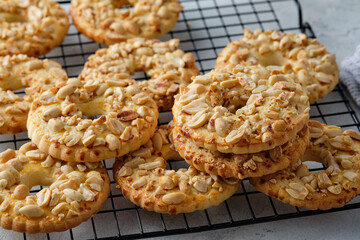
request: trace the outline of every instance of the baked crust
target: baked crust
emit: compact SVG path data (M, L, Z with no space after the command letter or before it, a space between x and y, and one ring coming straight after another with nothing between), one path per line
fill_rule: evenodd
M10 149L0 154L1 162L0 167L1 181L1 188L0 223L1 227L7 229L19 232L36 233L46 233L63 231L77 226L82 222L87 220L94 214L98 212L107 199L110 189L110 180L106 170L101 163L83 164L78 164L68 163L58 160L52 158L48 155L39 151L34 143L30 142L23 145L18 152ZM29 195L29 190L36 185L49 186L49 188L44 188L35 195Z
M295 164L304 153L309 143L310 135L306 125L295 137L288 142L271 150L250 154L234 155L236 154L226 154L198 147L191 139L184 136L178 128L174 128L173 133L173 140L175 148L184 159L192 166L201 171L211 174L219 175L224 178L228 178L233 177L241 179L249 177L260 177L264 175L270 174L286 168L290 165Z
M219 204L231 196L238 188L240 182L236 179L230 179L224 180L217 176L200 172L191 166L187 169L171 170L166 170L166 162L172 156L177 154L169 140L168 135L169 126L164 127L162 126L155 134L153 138L140 149L123 157L116 159L113 168L115 179L124 196L130 200L135 204L149 211L154 211L160 213L175 214L191 212L208 208Z
M315 121L309 121L310 134L312 138L309 146L305 154L298 163L286 169L270 175L264 176L260 178L251 178L250 182L258 190L270 196L295 206L308 208L312 210L319 209L324 210L341 207L351 200L359 194L360 178L360 134L352 130L341 131L340 127L332 126L328 126ZM307 161L313 161L321 163L327 166L325 170L314 172L310 172L308 167L303 163Z
M318 39L310 39L303 33L296 34L292 33L280 33L279 30L262 32L259 30L252 31L245 29L244 36L239 39L228 44L219 55L216 62L215 68L233 68L239 63L247 65L262 65L274 70L280 70L288 73L292 72L296 74L295 81L301 84L308 92L309 99L310 103L314 103L318 99L324 97L334 89L339 79L339 71L334 54L329 53L324 45L318 43Z
M173 109L173 119L176 127L180 128L184 135L192 139L199 146L214 151L239 154L252 153L268 150L284 144L294 137L304 126L308 120L310 108L308 98L300 85L292 81L293 75L287 75L274 71L270 71L261 66L254 66L244 67L240 65L230 70L216 69L205 75L194 77L193 82L186 87L181 88L180 93L176 96Z
M0 134L13 134L26 131L26 122L31 103L37 95L46 90L56 86L61 86L65 84L67 79L67 74L58 63L48 60L41 60L21 54L16 55L0 56ZM25 90L26 94L22 97L16 94L12 91L21 89L22 88L26 88Z
M195 58L192 53L185 53L178 48L179 44L179 39L172 39L166 42L161 42L157 40L138 38L134 38L121 43L112 45L107 48L101 49L89 57L79 77L87 81L92 81L95 79L102 79L103 82L107 79L118 79L129 78L137 71L144 71L151 79L139 82L140 88L146 91L155 101L159 107L160 112L171 109L174 101L174 95L178 94L179 86L187 86L191 81L191 77L200 74L195 64Z
M0 3L0 20L0 30L2 34L2 37L0 41L0 55L24 54L36 57L46 54L61 43L67 34L69 26L70 26L68 16L64 9L61 8L60 4L53 1L45 0L19 1L9 0L2 0ZM17 22L21 22L21 24L15 23Z
M39 149L49 154L53 157L66 161L85 162L92 162L123 155L138 148L149 140L155 131L158 117L157 104L131 80L122 80L116 81L108 80L104 83L94 82L85 82L78 79L69 79L67 85L61 88L53 88L43 93L35 99L30 110L27 123L29 138L38 145ZM101 116L92 120L91 116L101 115Z
M83 34L96 42L110 45L116 43L132 38L141 37L150 39L153 38L159 38L171 30L176 25L179 13L183 8L179 2L175 0L169 0L161 1L159 5L158 2L143 0L130 0L116 1L104 0L106 1L72 0L71 5L70 13L77 29ZM127 10L121 13L121 6L129 5L133 7L134 11Z

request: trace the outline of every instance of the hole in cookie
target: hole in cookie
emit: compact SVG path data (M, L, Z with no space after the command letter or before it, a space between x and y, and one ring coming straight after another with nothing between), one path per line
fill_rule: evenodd
M20 181L21 183L26 185L30 188L39 189L38 185L39 186L49 186L56 180L53 178L49 177L50 175L50 173L45 175L43 171L37 171L33 169L25 169L28 170L28 171L22 175Z
M28 22L28 21L27 17L20 14L3 13L1 13L0 16L0 22L17 23L24 23Z
M317 172L324 171L322 170L326 169L323 164L322 164L318 162L310 161L305 161L307 162L302 162L302 164L304 164L308 166L310 171L314 173Z
M271 52L261 55L260 56L259 63L263 66L265 67L270 66L281 66L285 65L285 60L283 57L281 52L279 51L277 52Z
M228 91L227 89L221 88L218 86L214 86L208 92L205 97L208 104L212 106L212 107L221 106L227 108L228 111L234 114L237 110L245 106L247 102L247 99L244 99L244 96L241 96L241 93L236 91Z
M172 160L167 160L167 164L166 169L170 170L174 170L177 171L178 169L185 168L185 169L189 168L190 165L183 160L182 161Z
M81 110L82 114L82 118L85 119L94 119L98 118L102 115L106 114L106 113L102 107L103 103L96 103L92 102L92 104L82 103L84 104L78 104L77 106L80 112Z
M308 152L306 152L302 159L302 164L304 164L308 166L311 172L317 172L322 171L327 168L323 165L323 161L320 156L316 154L312 154Z
M136 71L132 76L131 74L131 79L133 79L137 81L143 81L150 80L150 76L149 76L143 71L140 70Z
M114 8L116 8L129 7L130 5L130 3L126 0L112 0L111 3Z

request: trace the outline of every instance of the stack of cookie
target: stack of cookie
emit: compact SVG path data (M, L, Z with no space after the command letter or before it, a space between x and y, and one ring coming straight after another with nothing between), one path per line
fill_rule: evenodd
M359 193L359 166L360 162L359 147L360 134L352 130L341 131L339 127L326 125L315 121L308 121L310 105L308 101L313 102L333 89L338 80L338 71L334 55L327 52L325 47L314 40L309 40L304 34L280 33L278 31L252 32L246 30L243 38L228 45L219 56L215 69L205 75L195 77L192 83L182 88L176 97L173 109L174 121L173 139L175 147L183 158L196 169L225 178L242 178L250 177L250 181L258 190L287 203L297 206L312 209L326 209L343 206ZM311 161L323 163L327 170L312 173L304 162Z

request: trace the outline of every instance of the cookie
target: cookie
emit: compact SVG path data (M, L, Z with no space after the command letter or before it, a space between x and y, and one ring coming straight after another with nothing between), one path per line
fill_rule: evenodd
M200 172L193 167L183 168L176 170L166 170L166 163L173 155L178 156L177 152L172 147L168 134L171 130L169 126L162 126L155 134L151 140L138 150L120 158L117 158L113 166L114 178L116 181L124 196L140 207L150 211L154 211L160 213L175 214L191 212L208 208L219 204L235 193L239 186L239 181L236 179L223 179L217 176Z
M39 150L34 143L29 142L25 144L17 151L9 149L0 154L0 186L1 190L0 199L0 227L18 232L37 233L46 233L62 231L78 226L82 222L87 220L100 209L107 199L110 189L110 181L106 170L101 163L74 164L65 162L55 159ZM34 194L30 194L30 189L36 185L49 186Z
M311 142L304 155L298 163L286 169L273 174L257 178L250 179L251 184L258 190L270 196L295 206L308 208L313 210L318 209L324 210L341 207L351 200L360 193L360 134L352 130L341 131L340 127L334 126L328 126L315 121L309 121L309 126L311 138ZM326 169L321 171L311 172L305 162L309 161L318 162L325 165Z
M224 178L228 178L232 177L241 179L251 177L260 177L264 175L270 174L286 168L290 165L295 164L304 153L309 141L310 137L308 129L306 125L295 137L288 142L282 145L270 150L249 154L236 154L222 153L217 151L213 151L197 146L190 138L185 136L179 129L174 128L173 133L173 140L175 148L184 159L192 166L201 171L211 174L218 175Z
M108 45L120 42L132 38L140 37L147 38L158 38L170 31L176 25L179 14L183 8L179 2L175 0L154 1L142 0L117 1L107 0L99 1L83 0L72 0L70 12L75 25L80 32L89 38L99 43L109 44ZM120 8L126 5L133 6L133 10L128 9L124 11Z
M191 77L200 74L195 64L195 57L190 53L185 53L178 48L179 44L179 39L173 39L166 42L161 42L158 40L148 40L141 38L130 39L125 42L113 45L103 49L98 50L94 55L90 56L84 68L79 77L89 82L104 81L107 79L117 80L115 79L129 79L136 71L144 71L151 79L139 82L140 88L144 90L155 100L161 111L167 110L171 109L174 99L174 95L178 94L179 86L191 83Z
M262 32L259 30L251 31L244 29L244 36L239 39L228 44L219 55L217 59L215 68L233 68L239 63L247 65L261 65L273 70L278 70L287 73L294 73L296 76L295 80L303 86L308 92L310 102L313 103L318 99L324 97L334 89L339 79L339 72L335 56L327 51L325 46L319 43L317 39L310 39L303 33L296 34L292 33L280 33L279 30Z
M292 75L279 74L278 72L270 71L260 66L253 66L245 67L238 65L230 71L223 69L216 69L205 75L195 77L192 83L181 89L179 94L175 98L173 110L173 117L175 125L185 134L191 138L198 146L214 151L239 154L252 153L268 150L284 144L294 137L305 125L309 117L309 103L308 98L301 86L292 80Z
M46 90L56 86L61 86L65 84L68 77L66 73L57 62L46 60L41 60L21 54L16 55L0 56L0 134L13 134L26 131L26 123L28 114L32 101L37 95ZM25 95L21 97L13 92L13 91L25 88Z
M109 80L101 84L86 83L75 78L68 80L66 86L59 88L53 88L44 92L34 100L28 118L27 125L29 138L43 151L51 156L65 161L88 162L100 161L105 159L123 155L135 150L148 141L155 131L157 125L158 111L156 103L131 80L114 81Z
M68 16L64 9L62 9L60 5L54 1L44 0L1 0L0 5L0 55L27 54L25 55L37 57L46 54L61 43L67 34L69 26L70 26Z

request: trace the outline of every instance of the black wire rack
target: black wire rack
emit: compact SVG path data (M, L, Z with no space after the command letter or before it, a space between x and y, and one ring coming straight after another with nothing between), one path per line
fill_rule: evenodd
M173 216L154 213L139 208L123 197L119 190L115 189L115 183L112 177L112 166L114 159L103 161L111 177L111 192L107 201L100 211L89 220L77 227L61 233L40 234L32 235L0 230L0 238L7 239L94 239L139 238L163 236L204 231L299 217L360 208L360 200L356 198L342 208L325 211L312 211L291 206L258 192L249 184L248 180L242 181L240 188L232 197L218 206L203 211ZM197 59L196 63L202 74L213 69L218 54L228 43L241 37L244 29L279 29L285 32L304 32L311 38L315 38L315 34L308 23L303 23L301 7L297 0L203 0L197 1L183 0L184 9L175 28L160 40L166 40L178 37L181 41L180 48L188 52L192 52ZM71 25L68 35L62 44L44 57L59 62L71 77L75 77L80 73L87 58L102 46L88 39L79 33L75 27ZM327 97L311 105L311 118L329 124L359 130L359 121L344 94L343 86L339 85ZM26 132L21 134L0 136L0 151L10 148L17 149L23 144L29 141ZM172 117L170 111L160 113L160 124L167 123ZM169 168L175 168L185 163L181 162L169 161ZM70 1L61 0L57 1L68 11ZM140 80L146 79L146 75L142 73L136 73L133 79ZM322 166L312 166L312 170L320 170ZM32 190L32 192L38 191L41 187Z

